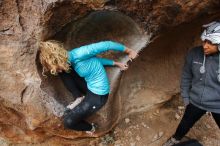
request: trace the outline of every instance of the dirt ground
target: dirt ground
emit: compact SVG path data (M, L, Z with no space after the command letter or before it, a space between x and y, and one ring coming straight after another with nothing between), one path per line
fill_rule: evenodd
M180 97L176 95L169 101L160 106L143 113L136 113L124 118L112 132L100 138L99 146L161 146L163 142L164 142L175 132L176 128L182 117L184 110L185 110ZM199 142L205 146L220 146L220 132L216 124L209 113L208 113L200 119L194 126L187 135L187 137L192 138L199 140Z
M131 115L122 119L113 131L100 138L93 138L84 140L85 146L161 146L175 131L177 126L180 121L185 110L180 97L176 95L169 101L157 107L155 107L145 112L131 114ZM187 137L199 140L199 142L205 146L220 146L220 131L212 117L209 113L205 114L194 126L187 135ZM3 146L15 146L9 143L3 139L0 139L0 145ZM27 146L48 146L52 144L47 142L46 143L38 144L37 145L33 144ZM70 140L67 145L72 145Z

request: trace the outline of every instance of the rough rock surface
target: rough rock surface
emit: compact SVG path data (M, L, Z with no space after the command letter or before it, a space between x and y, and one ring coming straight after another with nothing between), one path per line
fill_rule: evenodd
M39 42L49 39L56 39L62 41L68 49L96 41L108 39L118 41L138 51L142 50L138 59L129 63L130 67L128 71L121 73L116 69L107 69L111 80L112 91L108 102L106 106L89 120L99 122L100 128L95 136L99 136L109 131L117 124L118 120L126 115L134 112L146 110L150 107L154 106L167 100L174 94L179 93L179 78L184 56L189 48L200 43L199 36L201 25L220 18L220 4L219 0L184 0L134 0L130 1L124 0L98 0L94 1L84 0L34 0L30 1L24 0L2 0L0 4L0 101L1 99L0 107L1 111L0 116L0 135L6 139L13 143L33 143L37 144L52 138L58 143L65 143L64 138L74 139L73 143L80 144L86 141L74 140L80 138L91 137L83 132L78 132L63 130L61 117L64 107L69 101L73 100L70 94L63 86L58 77L53 77L43 78L41 74L41 66L39 65L38 54ZM126 62L129 59L120 54L115 54L110 52L104 55ZM160 43L154 43L155 40ZM169 33L173 31L176 33Z

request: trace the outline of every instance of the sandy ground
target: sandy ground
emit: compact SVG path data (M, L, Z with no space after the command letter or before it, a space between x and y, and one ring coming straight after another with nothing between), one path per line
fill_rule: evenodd
M185 109L179 96L178 95L173 97L173 99L164 104L159 107L150 110L146 112L133 114L128 117L124 118L114 130L110 133L100 138L99 146L161 146L175 131L177 126L181 119ZM197 122L187 135L187 137L196 139L200 141L204 146L220 146L220 132L216 124L212 118L211 114L206 114Z

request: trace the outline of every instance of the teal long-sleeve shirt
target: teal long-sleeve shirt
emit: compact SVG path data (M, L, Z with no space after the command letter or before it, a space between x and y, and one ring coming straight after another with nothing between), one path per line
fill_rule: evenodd
M97 54L100 54L109 50L119 51L123 52L125 50L125 46L119 43L114 42L110 41L104 41L96 43L95 43L77 48L74 49L68 52L68 60L71 64L75 71L82 77L86 79L88 89L94 93L100 95L104 95L108 94L110 90L110 86L108 77L106 72L104 68L104 65L114 65L114 61L109 59L101 58L96 57Z

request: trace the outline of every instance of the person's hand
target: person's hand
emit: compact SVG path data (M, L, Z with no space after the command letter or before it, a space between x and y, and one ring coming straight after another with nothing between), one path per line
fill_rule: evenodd
M120 68L120 70L127 70L128 69L128 65L125 63L118 62L114 62L116 66Z
M185 107L189 105L190 101L189 103L189 98L183 98L184 105Z
M138 54L135 50L128 48L126 48L125 51L128 55L128 56L132 62L132 59L135 59L138 55Z

